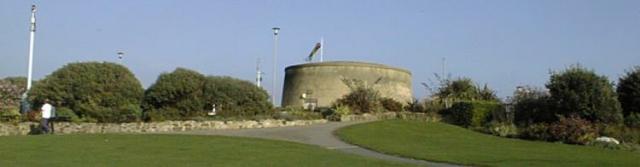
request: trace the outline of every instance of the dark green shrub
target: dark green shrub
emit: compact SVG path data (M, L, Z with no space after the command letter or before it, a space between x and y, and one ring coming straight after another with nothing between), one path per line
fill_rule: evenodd
M57 121L64 121L79 122L81 121L79 117L70 109L66 107L56 107L56 118L58 118Z
M381 97L380 102L385 111L395 112L399 112L403 111L403 107L402 103L399 102L391 98L382 98Z
M263 89L254 85L253 83L246 81L229 77L224 77L210 76L206 78L203 90L204 94L204 100L205 108L209 110L211 109L213 104L216 104L217 111L218 115L227 117L234 116L240 116L242 117L258 115L269 115L273 114L273 107L269 99L268 93Z
M602 136L612 137L624 143L636 144L640 144L640 128L623 126L624 125L613 125L603 124L599 124L596 126L601 137Z
M498 122L490 122L483 128L486 133L502 137L516 137L518 134L518 128L513 124Z
M556 122L552 124L549 128L549 133L553 136L554 140L558 140L570 144L586 144L591 141L597 137L597 131L595 127L587 120L581 118L577 116L573 116L569 117L562 117Z
M133 121L138 119L121 119L116 116L105 116L108 115L118 115L122 113L127 113L127 106L140 106L143 95L143 89L141 84L127 68L118 64L105 62L101 63L97 62L88 62L86 63L70 63L50 74L33 86L29 93L30 100L35 103L34 107L39 107L44 99L50 99L53 105L59 108L66 107L75 112L78 116L89 120L94 119L100 122L112 122Z
M551 141L555 139L551 133L549 131L549 124L545 123L535 123L537 124L532 124L524 128L521 128L518 134L520 139L521 138L525 139L534 140Z
M640 113L631 113L625 117L625 125L626 125L633 128L640 128Z
M187 118L182 117L181 112L178 110L174 108L168 107L165 108L155 109L147 111L144 112L143 117L146 121L156 122L160 121L173 120L182 120Z
M0 110L0 122L19 122L21 119L21 114L19 113L19 109L16 107L6 107L1 109Z
M521 127L526 127L531 124L540 123L550 123L554 122L558 119L552 110L550 96L545 92L541 90L537 89L527 88L523 88L523 90L516 92L513 99L514 121L515 124Z
M622 114L620 104L617 99L612 85L605 76L598 76L593 71L585 69L580 66L575 66L563 71L552 74L549 83L545 84L549 90L551 95L550 100L553 104L553 111L554 115L568 116L575 115L593 122L614 123L622 123Z
M404 110L411 112L420 112L418 113L426 112L426 110L425 106L422 105L417 99L413 99L413 100L407 103L408 104L404 106Z
M471 103L467 102L461 102L453 104L450 108L444 110L440 113L445 121L452 124L461 126L466 127L470 126L472 124L473 114L473 106Z
M626 74L622 77L619 80L617 87L618 100L620 101L623 112L625 117L634 113L640 113L640 66L636 66L630 71L626 72Z
M453 104L453 106L449 108L444 110L440 113L444 119L444 120L453 124L462 126L467 127L471 126L474 127L480 127L491 121L491 114L494 112L499 112L499 110L503 110L501 104L492 102L480 101L476 101L472 102L460 102Z
M189 117L202 116L206 116L203 88L206 79L204 75L194 71L182 68L178 68L170 73L164 73L159 76L155 83L148 88L145 92L143 107L144 111L155 111L154 115L163 114L165 108L173 108L169 111L178 110L179 114L175 115L175 113L165 113L168 114L162 117L165 119L183 119Z

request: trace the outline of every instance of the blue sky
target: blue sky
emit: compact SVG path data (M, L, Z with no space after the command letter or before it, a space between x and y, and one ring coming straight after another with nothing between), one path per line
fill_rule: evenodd
M34 2L38 5L38 25L34 63L34 79L40 79L67 63L87 61L116 61L117 50L126 52L124 64L132 70L145 87L153 83L161 72L169 72L178 67L185 67L210 75L226 75L254 81L256 59L261 58L266 75L264 86L271 92L272 56L273 38L271 28L275 26L281 27L278 64L278 81L281 85L285 66L301 63L321 36L326 40L325 60L348 60L380 63L407 69L413 73L415 97L422 98L426 93L420 82L426 82L441 71L442 58L446 58L446 71L456 77L469 77L480 84L486 83L502 97L510 96L517 85L545 86L551 70L560 70L577 63L592 69L614 81L627 69L640 64L640 1L634 0L591 1L587 0L544 0L528 1L498 0L493 1L475 0L462 1L354 0L298 1L278 0L189 1L169 0L137 1L119 0L90 1L81 0L51 1L1 0L0 5L0 78L11 76L26 76L30 6Z

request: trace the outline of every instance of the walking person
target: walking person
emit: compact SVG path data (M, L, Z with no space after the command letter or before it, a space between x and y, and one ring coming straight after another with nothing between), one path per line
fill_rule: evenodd
M53 106L50 104L48 99L45 99L43 106L41 108L42 114L41 125L45 134L50 132L49 121L51 119L52 115L52 110Z

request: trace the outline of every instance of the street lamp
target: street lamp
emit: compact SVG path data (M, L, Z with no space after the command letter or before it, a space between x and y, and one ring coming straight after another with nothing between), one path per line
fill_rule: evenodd
M272 97L272 101L274 106L276 106L276 100L275 95L277 91L276 88L277 80L276 82L277 74L277 52L278 40L278 36L280 29L279 27L276 27L272 28L274 35L274 40L273 59L273 74Z
M121 51L117 52L117 53L120 65L121 64L123 64L122 60L124 55L124 52Z

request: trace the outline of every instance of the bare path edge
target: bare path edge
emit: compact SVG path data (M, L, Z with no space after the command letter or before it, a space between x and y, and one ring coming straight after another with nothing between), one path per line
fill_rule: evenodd
M207 135L235 136L242 137L248 137L288 141L320 146L325 148L362 156L385 160L419 165L422 166L447 167L456 167L461 165L438 162L427 161L391 155L378 152L345 142L334 135L335 131L341 128L357 124L366 123L372 121L353 121L349 122L330 122L323 124L317 124L304 126L269 128L243 129L213 130L197 130L182 132L169 132L163 134L184 134Z

